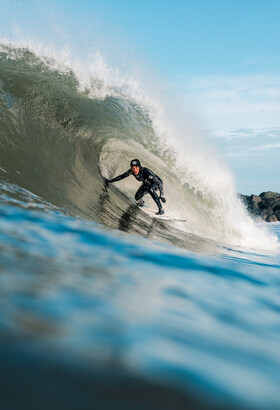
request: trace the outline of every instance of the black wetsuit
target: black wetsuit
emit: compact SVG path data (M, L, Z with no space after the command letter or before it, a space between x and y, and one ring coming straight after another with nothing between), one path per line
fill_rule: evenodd
M156 203L160 211L162 211L162 207L159 196L156 192L158 189L160 193L160 197L164 199L163 187L163 183L160 177L153 173L150 169L140 166L139 168L139 172L136 176L130 169L124 173L110 180L107 180L108 183L116 182L121 180L131 175L133 175L137 180L142 182L141 186L137 191L135 195L135 200L140 201L145 194L149 193L152 197Z

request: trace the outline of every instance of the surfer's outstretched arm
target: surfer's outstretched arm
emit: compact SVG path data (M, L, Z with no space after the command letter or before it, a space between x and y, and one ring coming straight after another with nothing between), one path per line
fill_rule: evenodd
M106 178L105 177L105 182L107 183L111 183L119 181L127 177L132 174L132 172L130 168L129 170L122 174L114 178L109 180Z

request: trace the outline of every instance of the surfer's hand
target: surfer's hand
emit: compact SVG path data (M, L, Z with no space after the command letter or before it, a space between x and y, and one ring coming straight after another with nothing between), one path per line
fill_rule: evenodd
M164 196L160 196L160 201L161 199L162 203L166 203L166 200Z
M107 188L109 184L109 180L108 179L104 177L104 183Z

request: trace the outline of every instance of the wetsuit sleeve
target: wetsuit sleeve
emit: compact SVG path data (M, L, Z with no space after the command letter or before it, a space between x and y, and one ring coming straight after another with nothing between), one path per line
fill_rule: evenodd
M129 174L130 176L132 172L129 168L129 170L122 174L110 180L107 180L108 183L111 183L119 181L129 176Z

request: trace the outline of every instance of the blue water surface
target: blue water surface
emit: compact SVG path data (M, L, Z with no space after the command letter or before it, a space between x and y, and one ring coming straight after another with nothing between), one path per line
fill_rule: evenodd
M212 255L199 254L105 228L94 222L67 216L52 206L33 199L32 204L2 197L0 212L1 240L0 311L0 330L3 340L16 341L36 352L50 352L55 357L66 358L72 363L85 363L87 368L110 367L125 369L138 377L171 387L182 393L191 391L193 395L206 397L208 402L218 403L222 407L229 404L235 408L280 408L280 279L279 272L280 260L278 254L262 254L218 247ZM280 237L280 225L271 225L270 229Z

